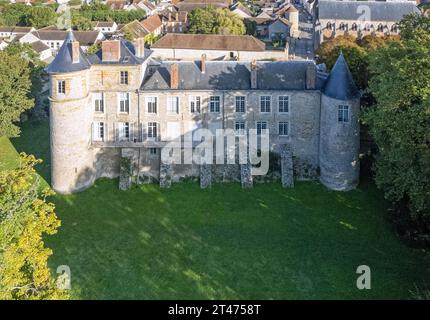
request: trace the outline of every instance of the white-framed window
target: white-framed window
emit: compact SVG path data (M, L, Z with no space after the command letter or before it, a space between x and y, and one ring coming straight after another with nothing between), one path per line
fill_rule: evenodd
M119 112L122 113L129 113L130 100L130 96L129 93L125 92L121 92L120 94L119 92Z
M167 98L167 112L171 114L179 114L179 97L177 96L171 96Z
M279 132L278 130L279 136L288 136L289 132L289 123L286 121L282 121L280 122L279 122L278 126Z
M271 111L271 96L260 96L260 112L263 113L270 113Z
M130 124L127 122L119 122L118 125L118 137L119 141L129 141L130 137Z
M199 96L190 96L189 99L190 112L193 113L200 113L201 111L201 97Z
M209 112L214 113L219 113L220 111L220 96L210 96L209 103Z
M279 96L278 99L278 109L279 113L288 113L289 111L289 96Z
M49 44L51 49L54 49L55 47L55 43L54 42L50 42Z
M93 125L93 141L104 141L105 133L105 124L102 122L94 122Z
M245 111L245 96L235 96L235 112L238 113L244 113Z
M158 100L156 96L149 96L145 98L146 102L146 109L147 113L154 113L156 114L158 110L157 106L158 104Z
M94 107L95 112L104 112L104 97L103 92L95 92L94 94L93 92Z
M56 46L57 51L60 47L60 42L57 42L56 45Z
M349 106L345 105L339 105L338 108L338 122L348 123L349 121Z
M245 121L235 121L235 133L238 135L244 135L246 131L245 128Z
M129 75L128 71L120 71L120 84L125 85L127 85L129 80Z
M158 136L158 126L157 122L148 122L147 127L147 137L150 139L156 139Z
M257 121L256 124L257 135L261 135L262 130L267 129L268 129L267 124L267 122L265 121Z
M66 81L64 80L58 80L57 83L57 90L58 94L65 94L66 92L66 88L65 90L66 85Z

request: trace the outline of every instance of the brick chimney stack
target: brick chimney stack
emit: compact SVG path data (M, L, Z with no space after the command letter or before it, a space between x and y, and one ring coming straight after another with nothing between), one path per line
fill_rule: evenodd
M317 77L316 65L313 63L309 63L307 64L306 75L306 89L310 90L314 90L316 87L316 75Z
M178 65L177 63L173 63L170 67L170 88L173 89L178 89L179 78Z
M202 54L201 57L201 73L204 74L206 70L206 54Z
M78 41L72 41L71 44L72 62L73 63L79 63L80 59L80 45Z
M135 48L136 54L137 57L142 58L145 56L145 41L143 37L141 37L136 39L136 44Z
M118 62L120 58L120 41L118 40L106 40L102 42L102 61L113 62Z
M251 63L251 89L257 89L257 64L256 60L253 60Z

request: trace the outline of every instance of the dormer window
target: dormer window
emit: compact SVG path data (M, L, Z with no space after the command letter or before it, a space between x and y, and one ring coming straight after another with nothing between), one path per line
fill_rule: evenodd
M123 85L128 85L129 78L128 71L121 71L120 74L120 84Z
M59 80L57 83L57 90L58 94L64 94L66 93L65 84L66 84L65 80Z

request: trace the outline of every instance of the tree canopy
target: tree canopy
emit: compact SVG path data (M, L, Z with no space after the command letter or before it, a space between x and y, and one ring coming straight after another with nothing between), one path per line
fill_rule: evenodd
M19 121L22 113L34 106L34 100L30 98L32 85L31 80L31 71L28 60L18 54L10 54L4 51L0 51L0 130L0 136L5 135L11 137L15 137L19 134L20 130L18 126L15 123Z
M20 157L20 164L17 169L0 171L0 295L0 299L63 299L69 297L63 289L59 289L51 275L47 261L53 250L44 247L43 236L56 233L60 223L54 211L54 204L46 202L46 197L53 194L48 190L40 191L40 186L35 173L34 166L42 161L23 153Z
M235 35L241 35L245 34L246 30L245 26L241 18L237 15L225 9L216 8L213 6L207 6L202 8L197 8L191 11L189 17L189 32L199 34L212 34Z
M372 76L369 82L369 89L376 100L376 104L364 113L363 120L368 126L378 148L375 165L375 179L378 186L384 190L386 198L397 203L401 201L406 202L413 218L424 217L429 224L430 208L430 59L430 18L416 15L411 15L400 22L401 38L400 42L391 42L387 45L375 50L369 58L369 71Z

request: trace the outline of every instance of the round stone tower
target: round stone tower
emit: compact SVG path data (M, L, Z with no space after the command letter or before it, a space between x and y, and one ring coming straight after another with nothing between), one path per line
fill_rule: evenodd
M93 153L90 148L91 130L91 110L89 100L89 75L90 64L80 48L79 42L75 41L72 32L69 33L58 53L53 61L46 69L50 77L50 109L51 185L56 192L63 193L70 193L84 189L94 182L95 176Z
M356 187L359 181L359 157L360 135L359 122L360 100L360 95L342 53L341 53L330 74L324 87L321 99L320 140L320 182L332 190L346 191Z

